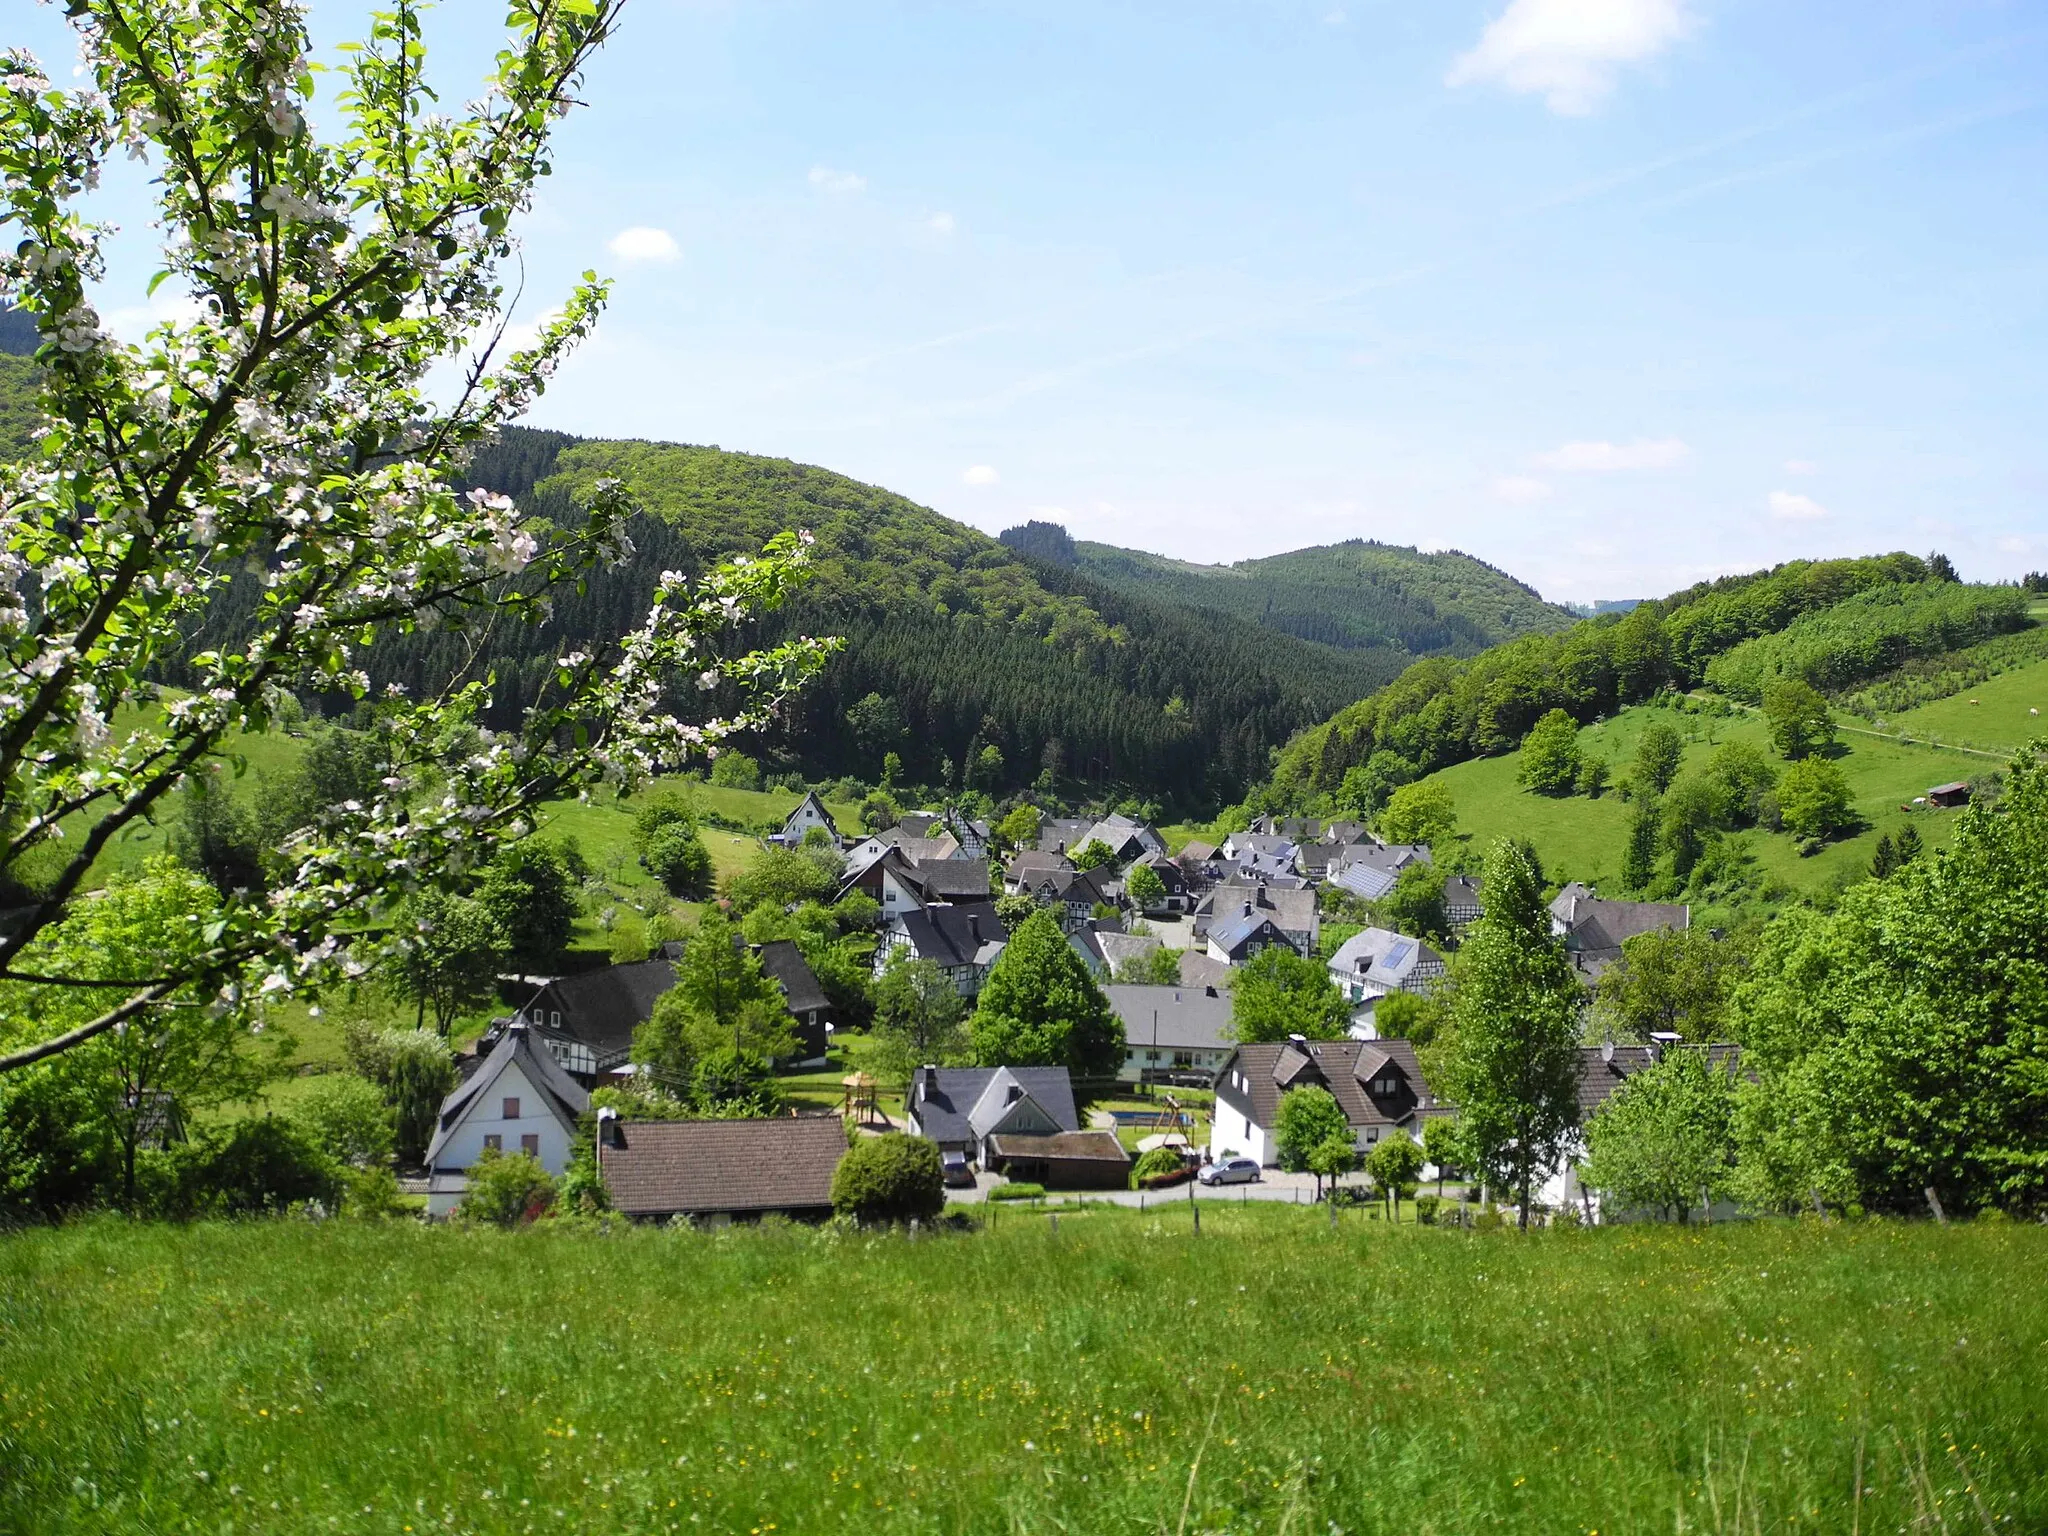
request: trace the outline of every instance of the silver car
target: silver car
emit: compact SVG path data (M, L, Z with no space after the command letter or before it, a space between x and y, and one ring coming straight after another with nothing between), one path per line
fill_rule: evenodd
M1261 1171L1259 1163L1254 1159L1247 1157L1236 1157L1204 1167L1198 1174L1198 1182L1211 1186L1261 1181Z

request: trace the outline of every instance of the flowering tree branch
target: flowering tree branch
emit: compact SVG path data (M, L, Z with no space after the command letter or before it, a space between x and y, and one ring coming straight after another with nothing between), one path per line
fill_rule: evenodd
M0 220L19 240L0 260L0 293L38 316L46 428L33 458L0 471L0 874L31 897L0 936L0 971L32 1013L36 985L64 986L52 936L78 907L110 842L226 751L233 734L263 731L291 690L370 692L363 656L381 637L432 626L548 621L551 591L631 558L632 501L617 484L599 485L573 529L538 525L503 495L450 488L469 452L527 408L601 312L607 286L590 273L531 344L500 359L507 305L499 271L590 55L613 33L621 0L512 0L509 35L480 98L456 114L428 113L419 8L408 0L378 14L340 72L343 133L323 139L305 116L314 85L301 6L291 0L75 0L70 7L92 83L59 91L24 51L0 62ZM535 805L603 780L624 785L712 753L726 735L760 724L820 667L833 642L808 638L749 652L737 640L748 617L779 605L804 575L808 538L792 532L750 558L696 576L665 572L645 620L611 647L560 657L551 686L514 731L474 730L486 683L471 678L432 698L374 701L390 769L376 798L327 807L281 851L287 870L264 897L236 898L182 966L75 1030L0 1057L0 1071L51 1055L173 995L215 988L224 1007L356 972L387 907L406 892L459 879L530 828ZM89 297L115 232L79 212L109 156L120 147L155 171L164 264L155 279L187 290L197 311L128 346L107 335ZM262 580L256 615L231 640L194 655L184 641L239 571ZM470 352L455 401L439 406L426 388L431 368ZM156 681L175 659L197 684L175 695ZM716 695L726 714L684 706Z

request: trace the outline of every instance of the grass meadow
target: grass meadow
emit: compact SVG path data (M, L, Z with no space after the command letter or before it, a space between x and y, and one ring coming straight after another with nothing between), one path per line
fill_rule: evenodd
M1735 835L1755 860L1758 872L1795 892L1812 893L1867 871L1878 837L1912 822L1929 849L1945 846L1952 835L1954 817L1937 812L1907 812L1900 808L1933 785L2004 766L1996 760L1920 745L1843 732L1837 760L1849 782L1862 829L1803 858L1790 835L1751 831ZM1580 880L1616 887L1632 806L1610 789L1598 798L1537 796L1518 785L1519 753L1460 764L1432 776L1450 789L1458 812L1460 834L1477 853L1502 836L1528 837L1543 859L1551 881ZM1606 758L1615 774L1627 770L1642 732L1656 720L1674 725L1686 738L1681 773L1701 768L1721 741L1751 741L1775 761L1764 724L1755 714L1713 718L1645 704L1631 708L1581 731L1580 750Z
M992 1230L915 1239L801 1229L470 1232L408 1224L129 1226L109 1220L0 1238L0 1524L17 1533L462 1532L1288 1533L1994 1531L2048 1528L2048 1312L2033 1285L2048 1257L2040 1227L1785 1223L1477 1234L1361 1222L1330 1231L1323 1211L1215 1204L1194 1236L1185 1211L1002 1212Z

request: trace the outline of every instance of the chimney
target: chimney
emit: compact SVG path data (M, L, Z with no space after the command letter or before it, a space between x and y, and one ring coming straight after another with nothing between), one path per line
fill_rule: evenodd
M932 1064L927 1064L918 1071L921 1080L922 1096L927 1098L937 1095L937 1067Z
M1253 913L1253 903L1248 900L1243 905L1243 916L1250 917Z
M1295 1033L1288 1036L1289 1044L1305 1049L1308 1043L1306 1035Z
M968 919L970 937L978 947L981 941L978 914L969 912Z
M1204 990L1207 997L1214 998L1218 996L1217 988L1212 984L1207 984Z

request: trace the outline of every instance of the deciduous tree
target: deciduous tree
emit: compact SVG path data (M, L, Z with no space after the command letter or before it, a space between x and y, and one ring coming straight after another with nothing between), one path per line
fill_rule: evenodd
M1579 1174L1585 1186L1613 1196L1623 1207L1647 1208L1684 1222L1694 1207L1707 1206L1727 1192L1734 1166L1733 1089L1725 1066L1710 1063L1703 1048L1674 1048L1658 1063L1630 1076L1601 1107L1586 1127L1588 1154Z
M1123 1061L1124 1028L1051 912L1040 910L1018 927L991 969L977 1003L971 1027L975 1058L984 1065L1065 1065L1079 1078L1111 1077Z
M1453 964L1452 1026L1432 1053L1431 1080L1441 1098L1457 1105L1465 1150L1491 1184L1518 1192L1521 1225L1526 1226L1536 1181L1553 1167L1577 1120L1578 1017L1582 995L1561 944L1552 937L1541 885L1521 849L1503 840L1486 858L1483 878L1486 913L1469 928Z
M1314 1039L1343 1039L1349 1032L1350 1006L1321 963L1303 958L1287 946L1273 944L1231 975L1232 1030L1239 1042L1276 1041L1298 1034Z
M306 118L314 80L303 8L78 1L82 87L60 91L20 52L0 101L0 219L10 230L0 281L39 324L42 433L34 459L0 468L0 641L18 685L0 697L0 780L11 817L0 874L37 866L36 895L0 937L0 976L45 989L25 1016L71 1023L17 1038L0 1071L92 1040L187 989L280 992L333 979L375 943L392 901L427 883L446 886L528 832L534 805L593 781L677 766L767 709L818 667L829 645L806 641L745 653L735 621L782 600L799 576L799 537L778 538L759 561L661 581L641 629L615 643L565 654L519 726L484 740L467 726L485 699L484 683L375 703L382 774L372 795L328 805L279 855L268 899L227 902L202 945L133 975L40 977L26 955L84 902L100 854L185 780L273 723L287 690L318 688L368 698L364 649L401 632L478 630L544 619L552 592L629 555L630 499L608 482L572 520L536 525L504 495L449 487L467 454L526 408L602 308L604 285L588 278L528 348L504 355L508 227L549 167L548 137L618 15L617 0L512 0L509 39L474 105L430 116L417 9L384 12L341 65L328 103L342 131L324 140ZM87 204L104 165L122 147L145 162L162 240L159 279L190 308L133 344L112 337L88 295L112 260L133 261ZM244 623L222 643L193 651L186 637L230 591L253 589ZM698 719L674 710L685 678L717 690L729 713ZM83 988L108 1003L89 1019L55 1002L60 988ZM154 679L175 662L190 691L165 697ZM449 388L428 390L429 372L450 363Z
M1550 795L1568 795L1574 787L1580 764L1577 723L1564 709L1552 709L1542 716L1522 740L1517 781L1533 792Z

